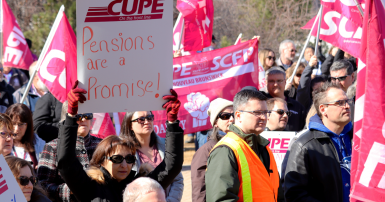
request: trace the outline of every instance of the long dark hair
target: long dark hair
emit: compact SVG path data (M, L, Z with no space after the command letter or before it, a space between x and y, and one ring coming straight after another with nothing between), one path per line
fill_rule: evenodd
M12 121L16 121L19 120L20 122L27 123L27 128L24 135L21 140L21 144L23 144L25 150L29 152L33 152L34 150L34 144L36 143L35 134L34 136L33 126L32 113L28 107L24 104L17 103L12 105L7 109L5 113L10 117Z
M36 177L36 176L30 162L27 162L26 160L13 156L6 156L5 159L16 180L17 181L20 174L20 170L26 166L30 169L33 176ZM47 196L47 193L43 190L39 184L33 186L33 190L30 201L36 201L40 194L37 192L39 192L44 195Z
M132 129L132 123L131 121L133 116L136 111L132 112L127 112L123 120L121 129L120 134L121 137L131 137L136 147L140 149L141 145ZM149 146L151 147L157 143L157 136L153 129L153 131L151 133L150 140L150 144ZM149 112L152 114L153 114L151 111Z

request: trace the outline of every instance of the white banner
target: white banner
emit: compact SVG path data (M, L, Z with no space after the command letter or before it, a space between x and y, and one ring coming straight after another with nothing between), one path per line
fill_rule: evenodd
M292 139L296 136L296 132L276 131L264 131L264 132L260 134L262 136L270 141L270 142L269 146L274 156L275 160L277 164L277 168L280 175L281 175L281 165L286 153L289 148L289 144Z
M78 79L80 83L80 87L88 91L86 103L79 105L79 112L114 112L145 110L160 110L163 103L162 96L168 94L172 86L173 77L172 70L173 61L172 54L172 1L155 0L151 1L105 0L83 0L77 2L77 33Z
M0 201L3 202L27 202L24 195L19 186L3 156L4 155L0 155Z

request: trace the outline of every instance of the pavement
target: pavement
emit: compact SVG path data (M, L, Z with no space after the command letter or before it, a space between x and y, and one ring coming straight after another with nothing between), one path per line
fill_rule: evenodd
M185 147L184 156L184 162L182 170L182 174L184 178L184 189L182 199L181 201L184 202L190 202L192 201L192 197L191 178L191 163L193 156L195 153L195 144L193 143L184 143L184 149ZM186 140L190 138L186 134L184 137L185 141Z

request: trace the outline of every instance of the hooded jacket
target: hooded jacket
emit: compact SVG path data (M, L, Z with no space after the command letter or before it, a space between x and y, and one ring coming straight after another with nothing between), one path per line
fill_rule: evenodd
M294 142L291 148L285 173L284 180L285 197L286 202L299 201L314 201L337 202L343 202L346 195L345 186L346 177L341 174L340 155L340 146L334 142L340 140L349 145L351 151L351 142L348 133L352 127L351 123L347 124L340 135L335 134L324 126L319 116L315 115L310 120L309 129Z
M64 125L60 127L58 153L58 169L63 179L79 202L121 202L123 201L122 197L125 186L140 176L135 176L136 172L135 171L131 171L127 178L119 182L112 178L109 172L105 170L102 166L99 168L93 167L86 173L81 164L76 157L75 151L78 125L75 118L67 116ZM159 182L165 190L174 180L174 178L181 172L183 161L183 131L179 125L179 120L174 123L167 123L166 140L166 149L164 161L146 176Z

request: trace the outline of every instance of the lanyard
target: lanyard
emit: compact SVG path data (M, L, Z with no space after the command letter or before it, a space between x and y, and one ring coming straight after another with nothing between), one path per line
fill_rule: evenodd
M18 157L18 156L15 150L14 146L12 147L14 154L14 156ZM23 157L24 161L26 159L27 151L26 153L24 149L24 159Z

